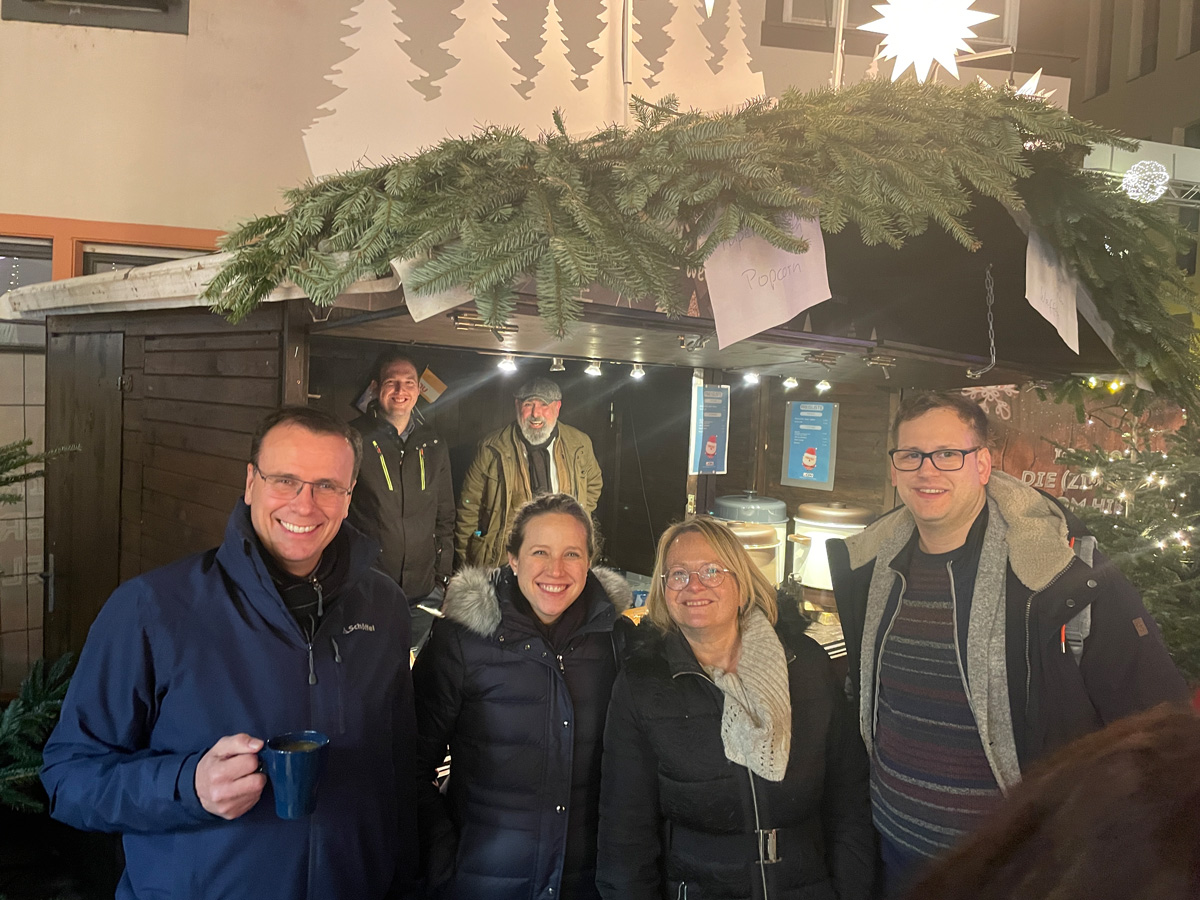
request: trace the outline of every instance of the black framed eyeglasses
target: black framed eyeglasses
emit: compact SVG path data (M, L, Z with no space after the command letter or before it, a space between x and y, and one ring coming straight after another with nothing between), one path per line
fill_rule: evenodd
M691 576L695 575L701 584L707 587L714 588L723 583L725 576L731 571L714 563L701 566L699 570L688 570L683 567L676 567L660 575L666 588L676 591L681 591L687 588L691 580Z
M955 449L949 448L926 452L913 449L894 449L889 451L892 466L899 471L916 471L920 469L925 459L929 459L933 467L941 471L954 471L961 470L965 463L965 456L985 448L980 446L967 449Z
M324 480L315 482L302 480L289 475L271 475L263 473L255 464L253 470L263 480L268 495L278 500L289 500L298 496L305 485L311 486L314 500L318 505L334 505L340 503L351 494L351 490L331 481Z

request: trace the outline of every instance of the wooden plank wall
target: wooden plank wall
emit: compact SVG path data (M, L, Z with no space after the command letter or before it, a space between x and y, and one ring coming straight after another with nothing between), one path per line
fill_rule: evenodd
M890 422L899 398L899 389L840 384L818 397L813 381L803 382L793 391L784 391L779 378L765 378L757 388L743 387L740 375L729 374L720 383L733 385L729 450L729 474L715 478L718 495L736 494L751 487L763 495L785 501L791 517L800 503L839 501L867 508L878 514L892 508L894 502L886 455ZM795 400L817 400L840 403L834 491L822 491L780 484L785 430L786 403Z
M120 517L120 580L220 543L231 508L243 491L252 435L261 417L281 404L286 311L283 304L270 304L234 326L201 308L112 316L60 317L61 331L124 331L124 393Z

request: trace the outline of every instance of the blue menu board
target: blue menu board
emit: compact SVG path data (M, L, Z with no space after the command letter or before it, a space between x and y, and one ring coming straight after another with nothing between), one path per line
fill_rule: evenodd
M727 453L730 405L730 387L726 385L696 385L693 405L693 416L689 474L716 475L727 473Z
M833 489L836 455L836 435L839 403L795 401L787 403L786 429L781 484L829 491Z

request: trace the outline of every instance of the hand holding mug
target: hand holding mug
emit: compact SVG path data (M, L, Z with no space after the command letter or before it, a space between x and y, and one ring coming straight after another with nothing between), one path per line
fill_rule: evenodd
M202 757L195 770L194 783L197 796L203 808L214 815L230 820L240 817L257 803L266 784L266 778L259 770L258 752L263 748L263 741L244 733L223 737Z

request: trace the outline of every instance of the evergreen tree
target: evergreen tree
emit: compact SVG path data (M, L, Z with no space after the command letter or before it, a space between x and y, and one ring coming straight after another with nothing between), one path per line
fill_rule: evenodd
M1142 594L1143 600L1162 628L1165 641L1176 663L1190 683L1200 683L1200 559L1196 551L1196 527L1200 512L1200 428L1190 423L1164 436L1147 426L1142 410L1146 404L1146 392L1130 392L1128 405L1092 410L1090 418L1119 432L1126 447L1120 451L1064 449L1057 462L1090 472L1096 499L1113 502L1100 507L1080 507L1075 510L1099 541L1101 548Z

